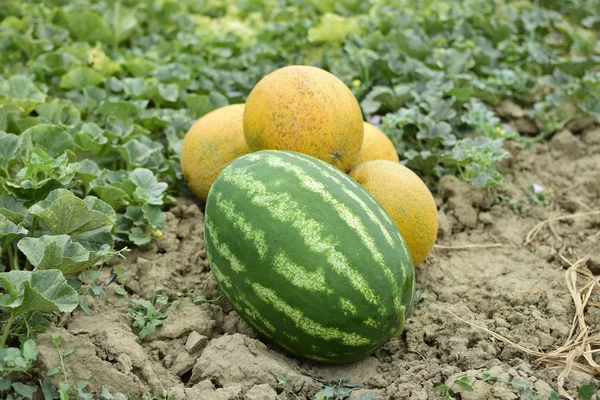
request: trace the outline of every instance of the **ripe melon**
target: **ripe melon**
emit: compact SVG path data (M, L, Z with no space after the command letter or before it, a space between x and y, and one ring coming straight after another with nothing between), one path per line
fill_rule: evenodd
M377 160L360 164L350 172L350 176L370 192L391 216L401 233L409 249L415 267L424 261L430 253L436 240L438 225L438 214L434 198L424 182L411 170L399 163L385 160Z
M273 150L265 150L246 155L235 160L224 169L215 182L208 196L205 214L205 245L211 269L222 291L245 321L266 339L298 357L330 363L345 363L359 360L382 346L387 340L403 331L405 320L411 311L414 293L414 272L410 254L396 225L378 202L356 182L337 168L320 160L297 152Z
M235 159L249 152L243 133L243 118L244 104L233 104L212 111L198 119L189 130L183 140L180 162L183 175L193 193L200 199L205 201L212 184L225 166Z
M368 161L379 160L387 160L399 163L399 157L394 145L388 136L378 128L369 122L364 122L364 138L361 149L357 158L354 163L355 166Z
M250 151L273 149L278 150L291 150L312 156L334 165L345 172L349 171L360 150L364 135L362 114L358 102L348 87L334 75L322 69L310 66L287 66L271 73L262 78L252 90L247 99L244 114L244 133Z

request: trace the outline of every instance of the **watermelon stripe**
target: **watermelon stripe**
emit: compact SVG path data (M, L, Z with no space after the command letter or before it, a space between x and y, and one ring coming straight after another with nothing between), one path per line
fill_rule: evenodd
M338 172L336 168L328 164L326 165L319 164L313 160L309 160L313 167L323 174L327 178L341 186L350 182L354 185L358 183L351 178L345 174L341 177L343 181L339 179L334 175ZM395 227L395 224L389 215L371 195L367 196L367 198L373 207L372 208L376 209L379 213L385 222ZM289 153L288 156L294 158L298 160L304 160L302 157L295 154ZM371 208L367 207L365 202L365 206L364 209L371 212Z
M237 272L243 272L246 268L240 261L231 251L228 245L220 241L218 236L218 232L214 224L211 220L207 220L205 224L213 243L213 245L219 254L231 263L232 269Z
M325 292L329 294L333 292L331 288L327 286L323 269L321 267L315 271L310 271L303 267L295 263L287 256L285 252L281 251L274 256L273 263L274 269L296 287L314 291Z
M343 298L340 298L340 305L342 309L345 313L356 314L357 312L357 308L349 299L341 297Z
M346 257L336 249L334 243L322 236L322 226L316 221L308 217L302 210L299 204L291 199L287 193L279 193L275 195L269 192L262 182L255 179L248 171L246 167L224 169L220 175L224 181L228 182L240 190L245 190L249 195L249 201L258 206L267 209L271 218L290 224L302 238L309 251L326 255L327 259L333 270L349 279L351 285L362 294L369 303L377 305L385 313L385 309L364 277L349 265Z
M272 156L266 156L265 158L269 166L274 167L278 167L293 173L299 180L301 184L309 190L320 195L322 199L333 207L335 211L348 227L355 232L360 237L361 241L370 252L374 261L379 264L390 283L395 284L396 278L391 270L385 263L382 255L372 237L368 234L366 229L359 218L344 204L335 199L332 194L325 189L324 185L306 173L306 171L300 167L289 163L278 157ZM394 299L395 303L395 307L398 311L401 306L400 298L396 294Z
M394 242L390 234L381 221L371 210L366 204L366 203L359 198L356 194L347 188L343 188L344 192L351 198L357 202L365 211L370 220L377 225L386 239L390 246L395 247Z
M243 294L239 293L238 298L245 308L245 312L249 315L256 321L260 321L264 325L267 330L259 329L264 335L271 336L272 333L276 331L276 328L267 320L263 317L260 313L248 300Z
M220 269L212 259L212 257L208 257L212 272L215 276L216 280L226 287L228 288L232 288L232 283L229 277L227 277L222 273Z
M390 234L382 222L365 202L358 197L354 192L343 186L342 180L336 178L334 174L329 171L328 165L324 168L313 162L312 166L322 174L326 178L340 185L346 194L356 201L367 214L370 220L378 226L385 237L387 242L393 247L394 245L394 241ZM391 225L395 225L387 213L380 207L375 208L380 211L385 221ZM299 159L300 157L293 155L289 155L293 158ZM350 178L347 179L354 184L357 184ZM376 201L373 199L369 196L370 201ZM345 179L348 176L344 176Z
M255 282L246 281L251 285L257 296L267 303L271 305L278 311L282 313L287 317L294 321L296 327L304 331L308 334L316 337L320 337L326 340L331 340L340 339L345 345L354 346L362 346L372 344L370 340L354 333L349 333L338 330L340 329L326 327L304 316L302 312L294 308L281 299L274 291Z
M248 222L246 218L241 211L237 209L232 201L223 199L223 195L221 192L215 191L214 195L216 196L217 202L217 206L224 214L226 218L233 221L233 225L241 231L246 239L252 241L261 259L264 259L268 249L265 239L265 232L252 226L252 224Z

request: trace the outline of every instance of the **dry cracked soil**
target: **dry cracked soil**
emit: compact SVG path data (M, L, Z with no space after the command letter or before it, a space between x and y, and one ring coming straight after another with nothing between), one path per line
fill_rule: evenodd
M122 268L124 275L104 288L105 297L86 295L92 316L78 309L38 338L39 352L36 374L42 376L61 361L49 335L62 335L64 348L76 349L64 359L69 381L86 380L98 399L103 384L117 398L141 399L144 392L159 395L164 389L176 399L225 400L313 399L325 384L345 379L356 385L349 399L442 399L445 394L433 389L466 373L471 389L454 384L450 393L461 399L519 399L525 391L536 398L549 398L563 366L544 362L481 328L486 328L529 350L548 352L560 347L569 337L575 309L564 278L568 263L588 254L587 268L600 274L600 215L566 219L544 225L529 244L525 244L528 231L552 215L570 215L598 210L600 203L600 127L592 122L567 128L546 141L527 148L508 142L512 157L502 166L512 171L505 179L503 197L493 196L451 177L442 178L435 198L439 207L439 246L479 245L493 243L501 247L459 249L438 247L417 270L418 307L414 310L401 337L391 340L373 355L352 365L326 366L290 358L260 338L239 317L224 297L213 303L193 301L194 297L219 298L219 289L210 271L203 244L203 215L201 206L183 197L168 211L163 235L152 244L134 250L102 267L98 284L110 275L112 268ZM141 340L126 313L132 298L152 299L157 284L172 302L165 307L166 318L153 335ZM581 385L597 381L583 372L573 371L565 379L564 389L573 396ZM585 314L587 324L595 330L600 323L600 300L594 292ZM532 197L532 184L543 187L552 204L538 204ZM60 373L51 378L57 382L63 379Z

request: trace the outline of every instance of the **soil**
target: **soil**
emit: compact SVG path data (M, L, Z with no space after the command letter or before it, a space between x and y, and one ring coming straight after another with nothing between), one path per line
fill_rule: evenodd
M79 309L38 338L39 358L36 368L39 376L60 363L56 349L49 339L50 334L63 336L62 347L76 350L64 359L69 381L86 380L97 396L105 385L117 399L140 399L145 392L159 397L164 389L176 399L224 400L313 399L322 386L320 382L334 382L345 376L358 386L349 399L442 399L444 394L433 389L466 372L470 376L472 391L453 384L454 397L465 399L518 399L525 388L535 390L539 398L547 398L562 368L538 360L456 317L479 324L531 350L551 351L567 340L575 310L565 285L566 264L558 253L571 260L591 253L588 267L600 273L600 216L554 222L553 231L546 225L528 246L524 238L534 226L555 213L568 214L597 210L600 204L600 127L593 123L558 132L551 140L527 148L510 142L507 147L513 155L503 166L513 172L505 179L503 200L450 177L441 179L437 195L440 225L438 245L452 246L498 242L502 247L459 250L437 248L417 270L417 285L421 300L408 321L401 338L393 339L368 358L351 365L325 366L291 358L258 337L239 317L224 297L215 303L191 301L194 296L216 299L220 293L209 267L203 245L203 215L200 204L182 197L168 213L163 234L155 243L134 250L104 266L98 284L109 276L113 268L122 267L125 276L105 287L105 299L90 295L83 296L92 310L91 316ZM127 313L131 298L152 299L157 284L175 302L166 307L167 317L153 335L141 340ZM581 385L598 381L582 372L571 372L564 386L573 396ZM538 204L532 200L533 183L552 193L550 204ZM600 308L593 306L587 309L586 320L590 327L600 326ZM502 380L494 382L482 379L485 373ZM58 382L64 378L59 373L50 378ZM124 282L127 296L119 290Z

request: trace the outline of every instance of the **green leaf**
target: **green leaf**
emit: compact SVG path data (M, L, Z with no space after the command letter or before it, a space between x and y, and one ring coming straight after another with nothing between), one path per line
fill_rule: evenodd
M35 84L29 77L22 75L14 75L7 80L1 77L0 78L0 97L5 97L10 99L23 100L32 100L40 103L45 101L46 96Z
M136 17L136 10L124 8L120 3L116 3L106 11L105 18L106 24L112 31L115 43L119 43L125 40L133 34L138 23Z
M106 244L102 246L98 252L88 250L79 243L72 241L68 235L46 235L38 238L27 237L20 240L18 244L19 248L31 263L33 265L40 270L58 270L64 274L74 274L82 271L90 267L102 259L110 254L111 246Z
M455 87L448 91L448 94L455 97L457 100L462 101L466 101L471 98L473 93L473 89L470 87L465 87L461 88Z
M22 347L22 353L24 358L28 360L33 361L37 359L38 349L37 351L37 346L35 341L31 339L27 339L23 342Z
M44 379L42 383L42 391L45 400L53 400L59 398L59 394L55 386L48 379Z
M167 183L159 182L150 170L143 168L137 168L130 174L129 178L137 187L134 193L134 197L139 201L155 205L163 205L163 196L168 186Z
M24 133L28 133L31 137L33 145L42 149L51 157L56 158L65 152L65 151L73 148L73 140L69 134L62 128L56 125L38 124L26 130Z
M308 31L308 40L311 42L325 42L338 45L351 33L357 34L360 32L360 28L356 20L352 18L346 18L334 13L326 12L320 19L318 25L311 27Z
M27 157L33 145L29 134L22 134L18 136L13 134L8 134L4 132L0 131L0 167L4 169L8 172L8 169L14 165L21 162L22 159Z
M103 230L101 231L110 232L116 221L116 213L108 204L94 197L87 197L83 200L74 195L71 191L64 189L57 189L50 193L45 200L37 203L29 209L30 214L34 215L56 235L68 234L75 237L82 232Z
M46 312L71 312L77 307L77 292L67 284L66 280L61 272L57 270L48 270L46 271L13 271L0 273L0 283L7 293L0 295L0 306L7 308L15 315L19 315L35 311Z
M26 166L17 173L14 179L7 179L5 182L5 188L11 192L17 198L24 201L40 200L46 197L49 192L57 188L66 186L71 182L75 175L77 164L73 163L69 163L66 153L55 159L51 157L43 150L39 148L34 148L30 152L25 164Z
M106 78L100 73L88 67L77 67L71 70L60 79L60 87L66 89L83 89L89 87L93 87L105 82Z
M455 382L458 386L459 386L464 390L468 392L472 392L473 390L473 388L471 384L469 383L468 378L466 379L460 379Z
M117 118L123 121L127 121L131 118L136 117L139 111L134 105L129 102L121 101L114 102L108 101L104 101L98 110L98 113L108 116L112 116Z
M446 392L444 391L448 390L448 386L444 384L440 385L439 385L434 388L434 392Z
M28 231L24 228L20 226L16 225L7 218L0 213L0 251L4 249L8 245L14 241L19 239L27 235Z
M23 397L28 399L32 399L34 394L38 390L37 386L34 386L26 385L20 382L16 382L11 384L15 392Z
M210 100L209 96L207 95L187 94L185 97L186 106L194 117L198 118L202 116L215 109L215 107Z
M106 386L102 385L102 389L101 396L106 400L114 400L115 398Z
M118 148L119 152L126 162L128 167L131 169L137 167L157 168L164 159L162 155L163 146L157 143L145 140L146 143L136 139L134 139L127 142L122 146ZM142 136L140 139L144 139Z
M589 383L581 386L578 391L578 398L581 400L592 400L593 397L596 393L596 388L594 384L593 383Z
M138 57L125 61L124 66L133 76L138 77L145 77L150 76L157 66L154 62Z
M15 224L21 223L25 217L27 215L28 211L21 202L12 196L8 195L0 195L0 214L2 215Z
M56 103L45 103L37 106L35 110L39 115L50 123L63 126L70 127L74 126L81 121L81 117L79 109L76 107L68 104Z
M65 13L61 12L58 17L64 27L66 27L74 38L80 41L86 41L92 43L98 41L109 43L112 41L112 34L109 28L107 27L98 13L88 12L73 12Z
M4 391L8 390L11 386L12 381L11 380L9 377L2 377L4 378L0 378L0 391Z
M130 196L127 192L120 188L115 186L93 186L92 190L98 195L98 197L117 210L129 205L132 200Z

